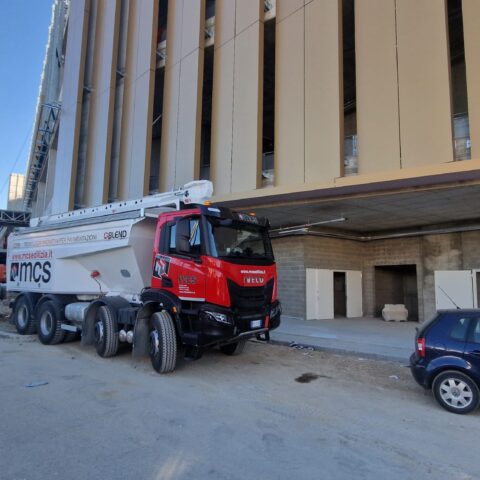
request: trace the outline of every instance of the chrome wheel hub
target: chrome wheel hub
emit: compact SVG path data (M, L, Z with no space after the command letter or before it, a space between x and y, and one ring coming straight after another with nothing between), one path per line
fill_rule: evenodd
M97 344L102 342L104 337L104 333L103 324L101 321L97 321L95 324L95 341Z
M52 314L48 311L44 311L40 319L40 328L41 332L44 336L48 336L51 333L53 325L53 318Z
M157 331L153 330L150 334L150 354L153 356L158 354L159 352L159 336Z
M27 324L28 320L28 312L26 306L22 305L18 310L17 315L17 321L20 328L24 328Z

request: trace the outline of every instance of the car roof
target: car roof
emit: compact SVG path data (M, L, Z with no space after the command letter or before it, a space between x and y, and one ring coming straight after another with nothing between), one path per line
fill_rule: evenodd
M436 311L439 313L456 313L460 314L467 313L480 313L480 308L470 308L468 309L443 309Z

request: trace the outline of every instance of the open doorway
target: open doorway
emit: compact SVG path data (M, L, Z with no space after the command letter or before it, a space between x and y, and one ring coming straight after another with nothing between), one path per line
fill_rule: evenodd
M334 317L346 317L347 313L346 300L346 276L345 272L334 272Z
M385 304L404 304L408 312L408 321L418 321L418 294L416 265L393 265L389 266L375 266L375 315L381 317L383 308Z

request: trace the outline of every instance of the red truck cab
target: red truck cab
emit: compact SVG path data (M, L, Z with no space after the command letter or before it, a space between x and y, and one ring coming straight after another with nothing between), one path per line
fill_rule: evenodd
M161 214L158 219L153 252L151 287L142 292L142 302L155 301L167 309L174 318L179 339L194 355L198 355L204 347L218 345L228 353L251 336L269 340L269 331L279 326L281 311L280 303L277 297L277 279L275 262L268 232L268 220L210 205L203 205Z

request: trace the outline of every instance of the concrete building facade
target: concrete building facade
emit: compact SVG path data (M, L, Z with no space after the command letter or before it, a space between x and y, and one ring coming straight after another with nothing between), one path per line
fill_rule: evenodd
M462 272L471 279L471 295L457 302L478 307L477 269L480 270L478 205L480 205L480 3L477 0L58 0L55 2L52 29L56 54L45 63L58 74L44 77L45 89L55 93L49 103L59 106L43 153L46 166L33 185L31 207L38 215L129 199L171 189L198 178L213 180L216 202L270 217L285 314L297 317L379 315L384 304L400 303L408 306L410 319L422 321L443 304L437 296L447 287L447 297L457 295L437 272ZM35 148L26 178L35 164ZM47 89L49 81L59 89Z

